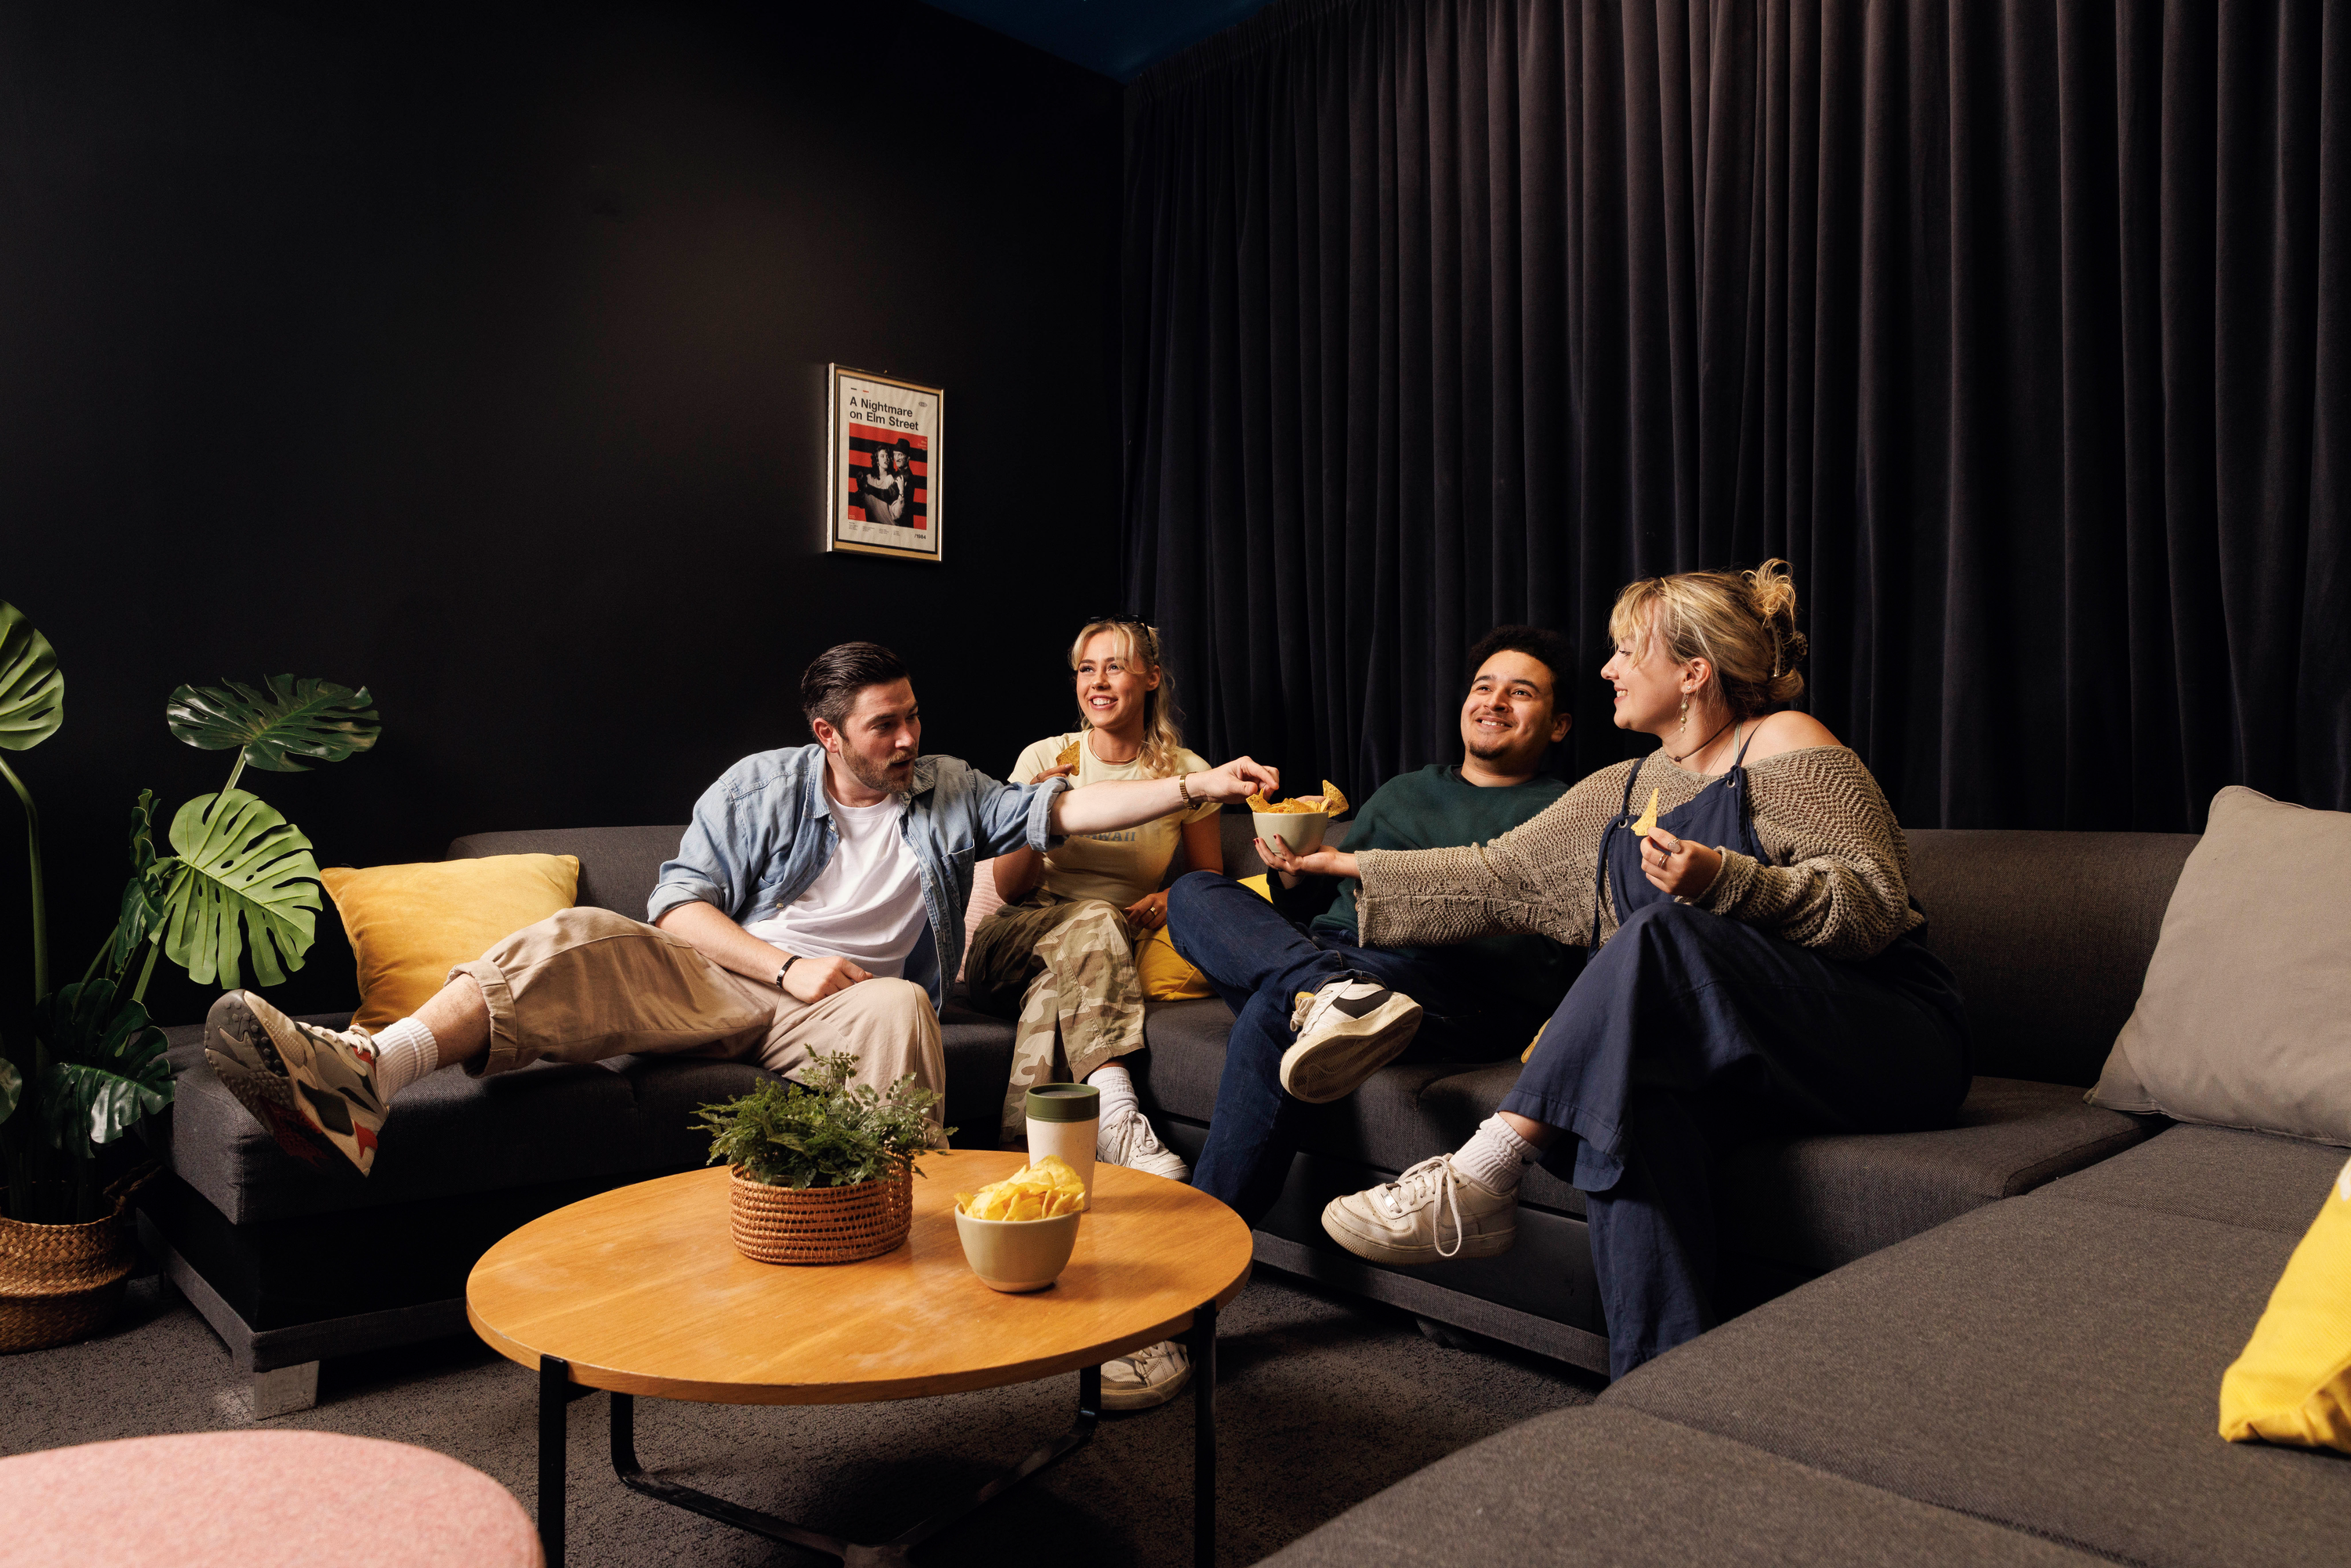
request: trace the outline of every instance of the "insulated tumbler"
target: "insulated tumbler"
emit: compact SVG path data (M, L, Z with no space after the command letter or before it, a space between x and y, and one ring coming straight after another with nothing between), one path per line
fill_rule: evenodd
M1049 1155L1058 1155L1074 1170L1084 1186L1090 1207L1099 1119L1100 1090L1090 1084L1061 1082L1029 1089L1026 1096L1026 1112L1029 1152L1032 1164Z

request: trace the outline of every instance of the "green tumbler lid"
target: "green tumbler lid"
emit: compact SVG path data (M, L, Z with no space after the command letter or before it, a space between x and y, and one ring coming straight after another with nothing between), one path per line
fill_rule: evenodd
M1093 1085L1079 1083L1058 1083L1029 1090L1026 1098L1026 1116L1032 1120L1059 1123L1098 1119L1100 1091Z

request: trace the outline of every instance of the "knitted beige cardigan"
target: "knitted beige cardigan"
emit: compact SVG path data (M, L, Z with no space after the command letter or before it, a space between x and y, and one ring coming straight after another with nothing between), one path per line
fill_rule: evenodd
M1729 850L1715 883L1691 903L1844 961L1869 958L1926 918L1909 906L1907 843L1876 781L1853 750L1834 745L1782 752L1746 766L1753 825L1769 863ZM1599 929L1593 931L1595 861L1603 830L1622 807L1631 760L1591 775L1538 816L1486 844L1414 852L1366 850L1358 855L1360 938L1368 946L1434 946L1499 932L1538 934L1569 945L1600 946L1616 929L1613 888L1600 899ZM1696 774L1669 762L1660 749L1643 762L1633 808L1637 815L1655 788L1661 814L1687 802L1720 775Z

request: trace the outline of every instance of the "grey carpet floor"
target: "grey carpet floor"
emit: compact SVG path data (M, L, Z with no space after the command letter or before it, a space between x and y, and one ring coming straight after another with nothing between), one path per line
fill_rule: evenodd
M1222 1316L1218 1344L1219 1562L1249 1564L1424 1465L1536 1414L1593 1398L1589 1376L1528 1357L1443 1348L1420 1336L1408 1318L1323 1297L1262 1272ZM878 1406L787 1408L638 1402L639 1456L653 1473L854 1540L883 1539L1069 1424L1075 1407L1076 1375L1018 1387ZM252 1427L249 1396L219 1340L178 1295L152 1276L135 1281L124 1313L106 1335L72 1346L0 1358L0 1454L135 1436ZM1040 1568L1190 1563L1192 1403L1188 1396L1153 1411L1106 1416L1090 1446L925 1545L919 1563L1019 1562ZM266 1424L395 1439L444 1451L493 1476L535 1508L536 1402L532 1377L475 1343L454 1342L326 1364L318 1407ZM608 1399L596 1394L571 1406L569 1524L571 1564L791 1564L825 1563L624 1490L606 1459Z

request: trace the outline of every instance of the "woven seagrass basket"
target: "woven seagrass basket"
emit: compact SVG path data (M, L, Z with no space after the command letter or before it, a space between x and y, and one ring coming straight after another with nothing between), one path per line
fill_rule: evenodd
M843 1187L792 1188L770 1186L745 1178L739 1166L730 1168L730 1231L737 1249L755 1260L782 1264L824 1264L853 1261L887 1253L904 1242L911 1228L911 1166L902 1164L896 1175Z
M138 1257L129 1199L152 1171L144 1171L107 1189L114 1207L108 1216L80 1224L49 1225L0 1218L0 1354L45 1348L78 1340L103 1327L119 1307Z

